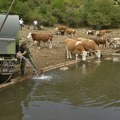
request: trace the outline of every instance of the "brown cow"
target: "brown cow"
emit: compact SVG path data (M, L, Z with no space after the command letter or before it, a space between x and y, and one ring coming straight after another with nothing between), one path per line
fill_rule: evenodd
M100 31L96 31L96 35L98 36L102 36L106 33L111 33L113 31L109 30L98 30Z
M106 33L111 33L113 31L111 30L106 30Z
M96 31L95 35L98 36L102 36L107 32L104 32Z
M75 36L76 31L74 29L68 28L67 28L65 32L68 37L72 37L72 39L74 35Z
M100 37L96 37L98 38L92 38L99 47L100 44L104 46L103 47L107 48L109 40L106 38Z
M96 30L88 30L84 32L88 35L94 35L95 31Z
M74 39L69 38L64 41L66 48L67 54L67 58L73 59L72 58L71 52L72 54L73 52L76 56L76 60L78 60L78 55L81 54L82 54L82 60L85 61L86 59L87 53L84 48L82 42L74 40Z
M37 33L29 33L27 37L29 39L30 38L34 40L32 41L37 41L39 46L39 50L40 49L40 45L41 41L44 42L48 42L49 40L49 48L52 49L52 41L53 35L51 33L45 32L41 32Z
M61 25L55 28L55 30L56 34L59 35L65 35L66 34L68 36L73 38L73 36L74 36L76 31L73 29L66 27L68 26Z
M64 35L67 28L67 26L61 25L60 25L55 28L55 32L59 35Z
M94 40L83 38L77 38L77 40L81 41L83 45L85 50L89 52L94 52L98 59L99 58L101 57L101 53L99 47L98 46L94 41Z

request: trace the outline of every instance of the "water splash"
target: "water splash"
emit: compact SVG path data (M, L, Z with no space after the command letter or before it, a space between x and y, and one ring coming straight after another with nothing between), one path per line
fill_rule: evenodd
M39 80L48 80L48 81L52 79L53 77L54 76L47 75L41 74L43 75L33 77L32 79Z
M41 74L40 76L32 63L31 65L31 61L30 63L29 59L25 58L25 57L18 53L17 55L21 58L25 60L26 61L28 65L30 65L33 70L36 74L36 76L31 79L40 80L48 80L48 81L52 79L54 77L52 76Z

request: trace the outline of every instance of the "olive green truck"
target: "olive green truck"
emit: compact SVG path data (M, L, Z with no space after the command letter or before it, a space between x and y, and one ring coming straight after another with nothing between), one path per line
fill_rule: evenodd
M2 28L0 32L0 75L10 75L14 73L15 67L16 62L17 64L17 60L16 53L18 52L19 48L19 34L18 36L20 28L19 20L19 16L17 15L8 15L6 21L5 20L6 14L0 14L0 25L1 29ZM2 27L1 27L2 25L4 26ZM2 24L4 23L4 25Z

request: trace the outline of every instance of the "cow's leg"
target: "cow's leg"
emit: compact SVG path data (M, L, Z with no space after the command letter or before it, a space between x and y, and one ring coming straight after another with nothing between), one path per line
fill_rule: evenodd
M98 59L101 57L101 53L100 50L96 50L98 51L95 53Z
M34 43L38 48L39 49L40 49L39 46L40 46L38 41L35 40Z
M72 59L72 54L70 50L69 53L69 58Z
M40 49L40 42L38 42L38 49Z
M82 51L82 61L86 61L87 53L87 51Z
M71 33L72 39L74 35L72 34L74 33Z
M49 40L49 49L52 49L52 42L53 41Z
M114 49L118 48L117 47L116 43L114 43Z
M66 51L67 59L69 59L69 51L67 45L66 47Z
M37 44L37 41L35 39L34 43Z
M109 48L108 47L108 44L106 40L105 45L105 49Z
M79 60L78 55L77 53L76 56L76 60Z

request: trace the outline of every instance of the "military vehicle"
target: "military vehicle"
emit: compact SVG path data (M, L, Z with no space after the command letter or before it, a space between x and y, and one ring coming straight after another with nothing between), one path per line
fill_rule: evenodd
M4 25L1 30L0 33L0 75L4 76L8 75L8 76L13 74L15 70L15 64L17 63L17 59L16 54L18 52L19 48L19 34L18 36L20 28L19 21L19 16L17 15L8 15L7 20L6 18L5 24L4 21L6 16L6 14L0 14L0 28L3 24L4 22Z

